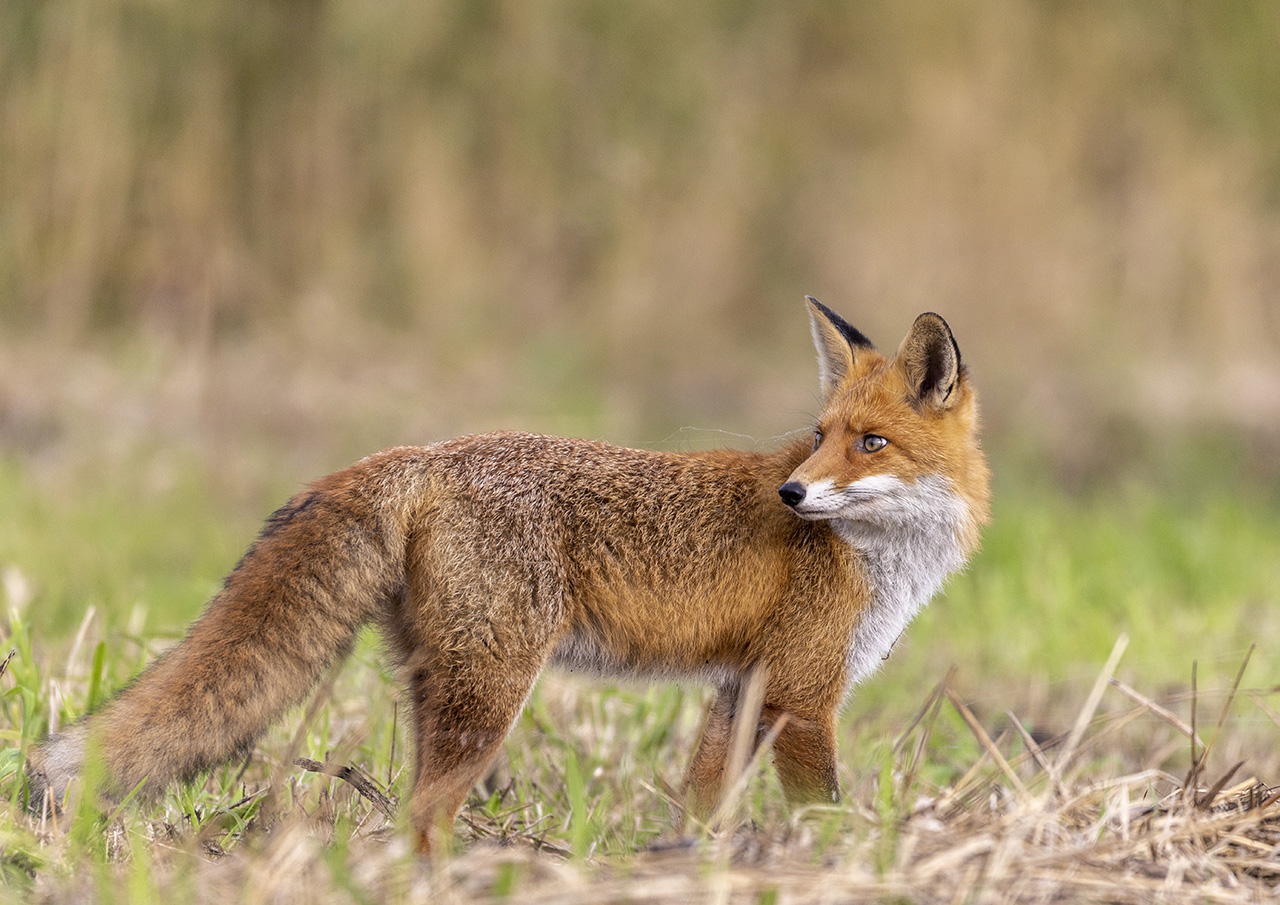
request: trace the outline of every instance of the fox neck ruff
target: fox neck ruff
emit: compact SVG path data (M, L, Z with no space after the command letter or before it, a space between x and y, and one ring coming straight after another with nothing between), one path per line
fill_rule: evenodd
M877 482L872 504L859 507L856 514L830 520L835 533L864 556L873 601L853 627L846 659L846 695L880 666L907 625L943 585L949 576L963 567L967 555L962 540L971 517L968 506L946 478L930 476L907 482L892 476L879 476L862 480Z

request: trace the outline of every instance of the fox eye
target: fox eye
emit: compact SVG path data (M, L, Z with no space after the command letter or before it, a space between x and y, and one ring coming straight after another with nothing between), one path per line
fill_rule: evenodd
M819 447L823 439L823 434L821 430L815 430L813 445L813 451L816 451Z
M862 452L873 453L881 450L887 446L889 441L885 438L879 435L873 434L867 434L862 437L858 445Z

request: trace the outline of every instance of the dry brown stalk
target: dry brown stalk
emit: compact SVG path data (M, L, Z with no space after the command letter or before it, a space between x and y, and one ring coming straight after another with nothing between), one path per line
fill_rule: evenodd
M944 698L944 691L956 671L956 667L952 666L944 679L935 686L925 703L908 726L900 735L893 748L894 755L899 756L903 747L913 731L924 721L924 728L920 733L913 750L911 759L904 770L900 786L904 793L908 793L913 788L919 767L923 763L929 740Z
M1210 754L1214 747L1225 721L1231 705L1237 693L1245 670L1256 648L1256 643L1251 645L1244 657L1220 714L1212 736L1200 756L1193 760L1184 788L1189 791L1193 799L1197 779L1202 772Z
M1077 747L1096 711L1108 681L1114 673L1120 659L1128 645L1129 639L1127 634L1121 632L1108 659L1079 714L1065 745L1060 752L1055 765L1060 774L1074 755Z
M1145 708L1153 714L1171 725L1183 735L1191 739L1203 748L1205 743L1194 733L1192 726L1172 712L1113 676L1109 681L1110 685L1132 700Z
M1212 805L1226 785L1239 769L1244 765L1244 761L1239 761L1232 767L1206 792L1201 796L1195 800L1196 806L1202 809L1208 809Z
M925 702L896 740L893 749L895 755L899 754L913 731L936 705L944 693L945 689L949 687L957 671L957 667L953 665L948 671L944 679L935 685Z
M683 794L660 773L655 773L653 777L653 785L641 780L640 785L648 791L665 799L670 807L683 814L685 811Z
M1010 710L1006 710L1006 716L1018 731L1027 750L1049 779L1059 797L1064 799L1067 795L1067 791L1057 771L1045 756L1040 746L1026 729L1018 718Z
M979 757L950 789L945 790L936 806L936 810L941 810L955 802L959 802L969 790L969 786L985 764L990 753L984 749Z
M372 780L356 767L319 761L303 757L298 757L293 760L294 764L306 770L334 777L348 783L390 821L395 820L395 807L391 800L380 790Z
M1027 798L1029 794L1023 784L972 712L955 694L950 688L946 688L945 692L949 700L955 708L979 742L997 764L1020 797Z
M1196 742L1198 735L1196 731L1198 708L1198 680L1197 676L1198 666L1198 661L1192 660L1191 685L1190 716L1190 725L1191 729L1190 738L1191 744L1190 761L1193 771L1201 758L1197 753Z

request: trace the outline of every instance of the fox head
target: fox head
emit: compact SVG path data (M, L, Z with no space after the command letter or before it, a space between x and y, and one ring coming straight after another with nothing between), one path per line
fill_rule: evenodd
M917 318L893 357L882 356L866 336L818 301L807 298L812 331L818 354L823 407L814 429L812 453L778 490L782 499L800 518L831 521L846 534L870 538L880 533L911 528L913 524L945 520L954 530L955 539L966 553L976 547L979 526L987 520L988 474L977 436L977 398L950 327L938 314L924 313Z

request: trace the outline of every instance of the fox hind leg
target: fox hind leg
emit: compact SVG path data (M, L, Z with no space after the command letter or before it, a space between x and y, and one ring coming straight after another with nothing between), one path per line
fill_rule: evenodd
M414 671L409 682L413 698L416 751L415 779L410 804L419 852L428 854L435 843L451 832L454 819L477 781L481 778L499 751L550 652L546 651L506 659L500 666L492 662L492 655L488 650L472 654L479 662L460 660L458 654L450 654L450 665L423 666Z
M734 732L734 723L740 690L738 681L721 685L717 697L708 709L699 743L686 771L684 783L686 813L698 820L705 821L712 815L723 793L724 777Z

